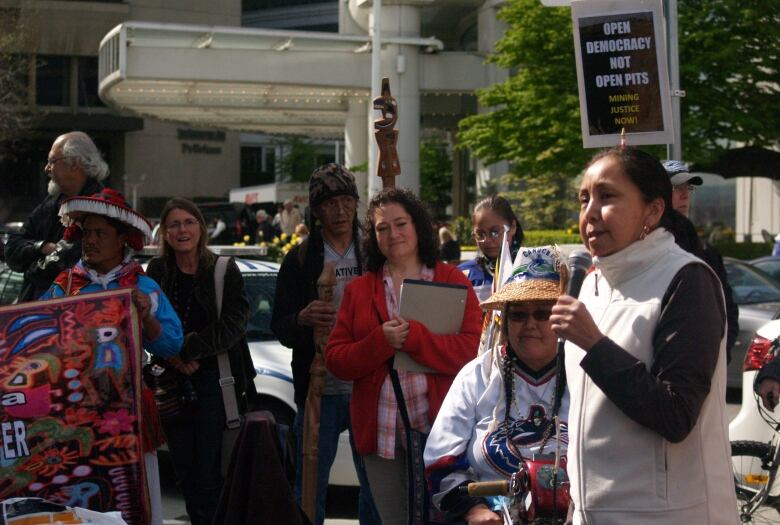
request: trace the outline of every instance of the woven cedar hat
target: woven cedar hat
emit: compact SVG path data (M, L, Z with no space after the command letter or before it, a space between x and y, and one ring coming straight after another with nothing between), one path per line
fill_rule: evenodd
M516 257L511 274L502 288L481 304L484 309L502 309L506 303L512 303L530 301L555 301L565 291L568 278L568 273L565 265L561 261L561 256L556 246L544 246L540 247L521 248Z
M81 238L81 224L86 215L98 215L108 217L127 225L132 228L128 235L127 245L134 250L140 250L151 237L151 224L139 213L133 210L127 203L123 195L118 191L105 187L101 192L88 196L78 196L69 198L63 201L59 210L61 221L66 227L64 238L68 240L76 240Z

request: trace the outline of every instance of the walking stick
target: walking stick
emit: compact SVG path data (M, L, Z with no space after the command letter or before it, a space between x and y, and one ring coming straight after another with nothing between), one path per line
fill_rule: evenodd
M321 398L325 383L326 369L323 356L323 351L326 345L331 327L314 327L315 354L310 369L310 377L309 388L305 404L302 461L303 459L301 488L302 492L302 508L311 521L315 523L316 508L319 443L319 434L321 410ZM319 300L332 302L334 288L336 284L336 276L333 263L326 263L317 281L318 295Z
M374 120L375 136L379 151L379 156L377 166L377 175L383 180L383 189L395 187L395 179L401 172L397 147L399 132L393 128L398 118L398 109L396 100L392 97L389 84L389 80L386 76L382 81L381 95L373 100L373 109L382 111L382 118Z

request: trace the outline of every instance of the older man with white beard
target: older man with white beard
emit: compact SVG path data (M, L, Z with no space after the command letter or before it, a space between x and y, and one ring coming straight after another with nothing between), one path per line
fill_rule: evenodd
M19 233L10 235L5 247L6 261L13 270L24 273L24 286L18 298L18 302L34 300L47 290L57 275L63 270L75 264L81 254L81 241L69 242L62 239L64 229L57 214L63 199L79 195L85 196L100 192L103 188L101 182L108 177L109 169L93 141L85 133L76 131L61 135L53 142L45 169L50 180L48 186L49 194L43 202L36 207L28 217Z

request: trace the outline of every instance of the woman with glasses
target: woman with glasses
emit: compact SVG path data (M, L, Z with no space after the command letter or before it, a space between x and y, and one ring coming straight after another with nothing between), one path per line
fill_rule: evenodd
M523 240L523 230L513 211L509 202L503 197L495 195L480 201L475 207L472 218L473 235L479 250L479 254L475 259L462 263L459 267L468 277L480 301L486 300L491 295L496 262L500 255L504 230L508 231L511 254L513 260Z
M473 360L460 371L446 397L429 436L425 452L426 474L433 491L433 502L446 514L448 522L488 525L503 525L501 506L508 501L500 497L478 498L462 494L460 488L471 482L505 480L518 470L523 460L531 459L535 455L556 453L557 444L553 416L554 397L556 390L556 337L550 326L551 309L566 286L566 272L554 247L536 247L522 250L515 272L508 283L481 305L486 308L502 310L504 344L495 356L487 352ZM566 426L569 401L568 393L564 391L558 414L562 423L561 454L565 454L567 441ZM562 502L564 515L568 504Z
M244 393L250 388L255 374L245 336L250 309L244 290L243 278L235 261L229 259L224 279L221 314L217 315L217 301L214 276L217 256L207 248L207 226L201 213L193 202L178 198L167 201L161 215L161 256L153 258L148 264L147 275L159 283L169 298L182 323L184 340L181 352L177 357L165 360L155 358L152 362L170 370L187 401L176 414L161 419L177 476L183 490L187 512L193 525L211 524L222 486L220 458L226 418L217 359L218 354L228 352L239 408L243 410L246 401Z

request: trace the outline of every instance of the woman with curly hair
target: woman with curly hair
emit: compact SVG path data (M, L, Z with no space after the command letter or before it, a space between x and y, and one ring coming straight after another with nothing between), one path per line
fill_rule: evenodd
M407 513L407 466L403 424L398 424L399 412L389 371L395 352L403 352L416 362L436 372L430 373L397 370L412 429L427 433L454 378L462 366L475 357L481 329L481 309L467 279L457 268L438 261L435 235L429 214L420 200L406 189L387 189L376 195L368 205L366 225L367 273L347 285L336 323L325 351L327 367L337 377L353 381L351 415L357 451L364 457L371 489L384 525L405 524ZM399 315L400 287L405 278L469 286L467 300L461 328L457 334L434 334L418 321L402 319Z

